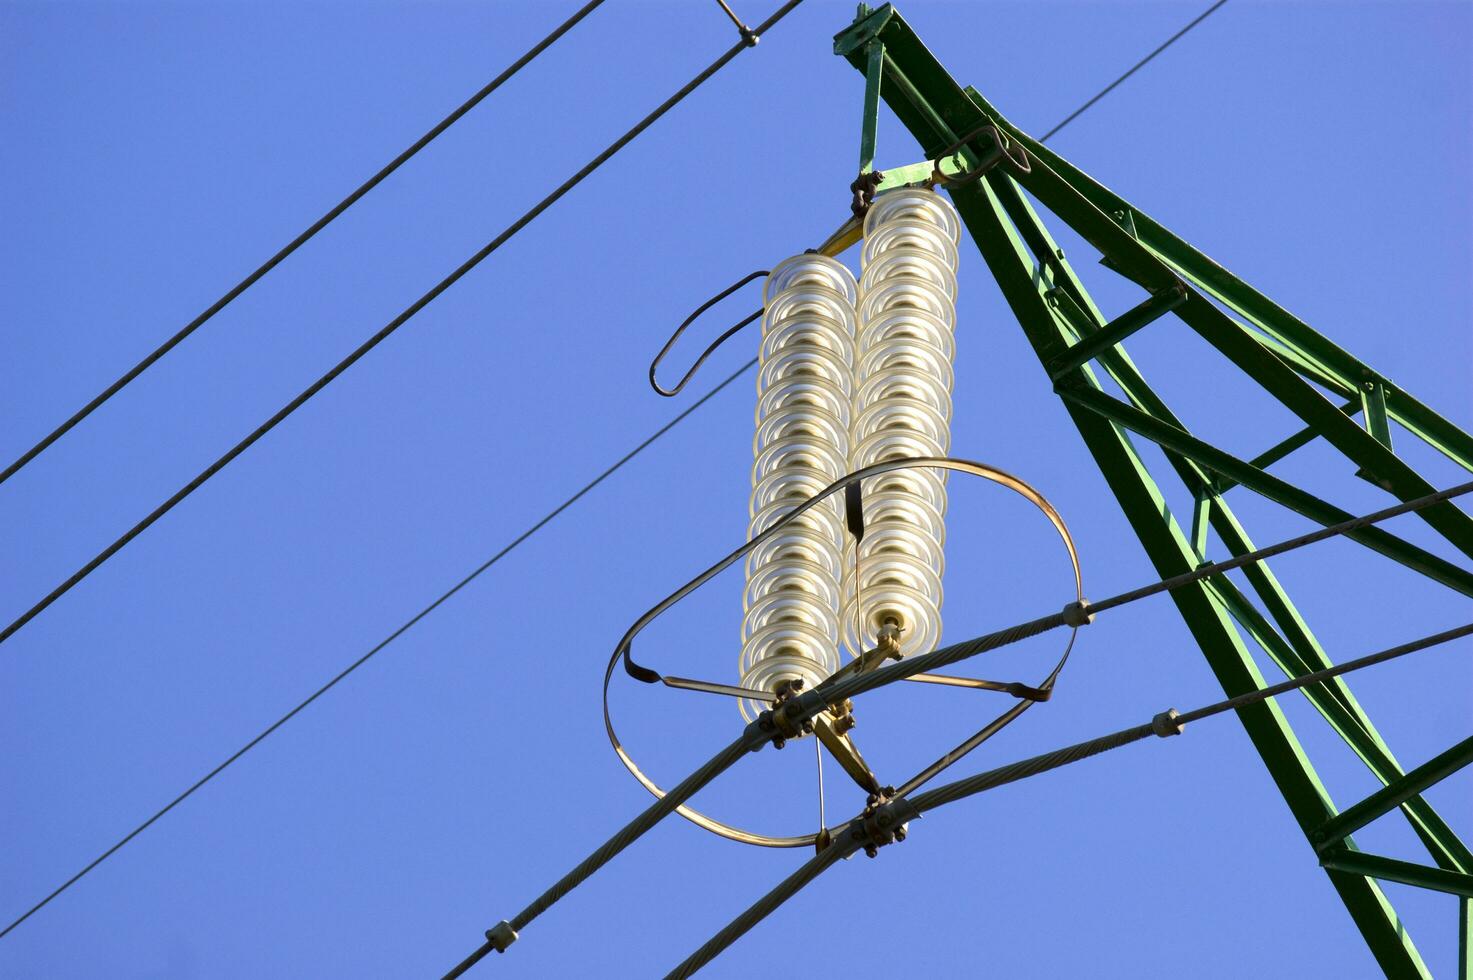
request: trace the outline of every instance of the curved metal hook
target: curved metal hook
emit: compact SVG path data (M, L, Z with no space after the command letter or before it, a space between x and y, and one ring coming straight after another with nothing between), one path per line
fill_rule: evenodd
M1075 581L1077 601L1083 602L1082 575L1075 544L1062 518L1044 496L1020 478L984 463L947 457L916 457L876 463L839 479L780 518L773 525L687 583L641 616L620 639L608 663L603 684L603 709L606 732L613 749L629 772L656 798L662 798L665 791L644 774L619 741L612 722L608 698L612 676L621 659L629 676L646 683L659 683L663 678L658 672L634 662L630 653L633 639L656 618L794 520L830 496L857 482L891 471L920 467L943 469L980 477L1013 490L1039 508L1054 526L1069 554ZM793 837L773 837L735 828L682 804L676 812L702 828L732 841L770 847L800 847L815 844L817 833ZM1034 701L1024 699L943 759L954 761L1025 711ZM1068 657L1078 630L1074 628L1061 659L1038 688L1051 690Z
M1014 144L993 124L987 123L973 130L957 140L937 156L931 179L933 183L950 187L956 187L971 183L1005 160L1018 172L1025 174L1030 172L1031 166L1027 152L1020 144ZM990 136L992 145L982 156L981 162L974 168L954 177L945 175L941 169L939 162L958 153L973 140L982 135Z
M649 381L655 392L663 397L673 397L681 391L711 354L725 342L746 326L761 317L764 311L760 309L724 332L705 349L675 387L667 390L657 382L656 373L661 361L692 322L708 309L742 287L756 279L767 276L771 270L757 270L738 281L702 304L680 324L655 357L649 368Z

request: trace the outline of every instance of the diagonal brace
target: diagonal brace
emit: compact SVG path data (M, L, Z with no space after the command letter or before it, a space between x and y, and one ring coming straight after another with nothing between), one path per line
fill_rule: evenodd
M1227 477L1321 524L1334 524L1350 518L1350 514L1307 492L1193 436L1181 429L1087 385L1066 383L1054 386L1060 396L1097 414ZM1463 594L1473 596L1473 575L1447 561L1380 528L1366 528L1348 532L1345 536Z
M1156 292L1141 303L1108 323L1100 330L1068 348L1065 353L1049 361L1046 366L1051 380L1056 381L1103 353L1115 347L1133 334L1184 303L1190 294L1184 284L1179 284Z
M1473 737L1470 737L1388 784L1359 803L1348 808L1311 833L1311 839L1317 851L1324 853L1336 847L1349 835L1377 818L1417 796L1424 790L1473 762Z
M1439 869L1377 855L1342 848L1321 855L1320 864L1327 869L1444 892L1473 899L1473 875Z

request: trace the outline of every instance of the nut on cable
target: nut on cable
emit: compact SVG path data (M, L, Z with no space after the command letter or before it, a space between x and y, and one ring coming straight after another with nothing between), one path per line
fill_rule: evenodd
M1070 627L1077 628L1093 623L1094 615L1090 610L1089 600L1081 599L1065 606L1062 612L1064 623Z
M1178 721L1179 715L1175 708L1171 708L1154 716L1151 723L1152 731L1159 737L1163 738L1182 734L1185 728L1185 723Z
M508 921L504 920L485 932L486 939L498 953L502 953L513 943L517 940L518 934Z

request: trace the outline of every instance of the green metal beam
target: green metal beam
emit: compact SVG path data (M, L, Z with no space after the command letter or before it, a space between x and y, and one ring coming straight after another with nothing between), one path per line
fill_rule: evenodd
M1352 519L1354 515L1330 504L1193 436L1181 429L1112 397L1095 387L1082 383L1076 378L1056 385L1056 391L1065 400L1078 404L1194 461L1200 465L1231 478L1241 485L1326 526ZM1473 597L1473 574L1380 528L1370 527L1347 533L1346 537L1461 593Z
M1192 293L1176 312L1187 325L1344 454L1379 485L1406 501L1436 490L1373 435L1343 415L1279 356L1200 293ZM1108 258L1110 267L1155 294L1179 283L1173 270L1128 230L1115 221L1042 160L1034 160L1028 172L1015 175L1018 182ZM1423 519L1463 553L1473 558L1473 520L1450 501L1418 513ZM1357 391L1368 381L1384 393L1390 384L1379 378L1341 380Z
M1468 898L1473 897L1473 875L1447 871L1381 856L1368 854L1346 848L1342 848L1321 854L1321 865L1328 869L1439 891Z
M1175 286L1152 295L1090 336L1069 347L1066 353L1054 359L1047 365L1051 378L1056 380L1117 346L1128 337L1185 302L1188 295L1185 286Z
M1305 426L1296 433L1288 437L1249 461L1250 465L1263 469L1281 460L1314 440L1320 434L1314 426ZM1357 398L1342 405L1340 411L1348 415L1353 415L1361 408L1361 400ZM1225 492L1238 484L1225 478L1220 478L1214 481L1214 487L1220 493Z
M1249 631L1280 667L1293 676L1332 665L1266 562L1247 566L1243 572L1286 638L1262 621ZM1059 280L1046 294L1069 328L1086 337L1099 330L1101 317L1027 201L1009 184L997 189L1009 215L1022 232L1037 263L1050 263ZM1219 492L1213 492L1210 475L1169 447L1162 447L1170 462L1194 496L1193 551L1205 561L1207 531L1210 524L1234 556L1257 550ZM1403 776L1398 763L1343 681L1336 679L1326 691L1340 710L1331 714L1330 703L1315 706L1383 784ZM1418 796L1404 807L1408 820L1438 865L1449 870L1473 871L1473 855L1428 803ZM1101 354L1100 362L1136 407L1181 430L1186 427L1152 391L1121 346ZM1259 615L1240 595L1241 605L1229 607L1241 625L1248 615ZM1089 313L1073 302L1073 295L1080 296Z
M1412 774L1404 774L1373 728L1365 723L1364 715L1339 677L1325 684L1308 686L1303 691L1310 702L1370 770L1395 793L1405 787ZM1215 577L1208 582L1235 619L1289 677L1299 677L1324 667L1320 664L1311 665L1270 623L1226 577ZM1425 785L1409 790L1376 815L1401 806L1412 827L1438 865L1446 870L1467 871L1473 868L1473 856L1420 793ZM1321 835L1333 833L1343 813L1309 835L1318 850L1340 838L1321 840Z
M1230 584L1216 579L1211 584L1216 592L1220 581L1242 600L1240 606L1228 605L1241 626L1250 614L1259 618L1250 633L1286 673L1295 676L1332 665L1266 562L1247 566L1242 571L1284 635L1280 636ZM997 188L1006 210L1032 252L1035 262L1055 270L1055 285L1044 294L1065 322L1061 324L1083 338L1097 332L1103 319L1027 201L1010 182ZM1257 549L1220 494L1213 490L1210 474L1169 447L1162 447L1169 461L1194 497L1192 548L1202 561L1206 559L1206 535L1210 525L1233 555L1244 555ZM1315 706L1383 784L1403 776L1399 764L1342 679L1337 679L1324 689L1332 701ZM1417 796L1402 808L1413 828L1439 866L1449 870L1473 871L1473 854L1426 801ZM1122 346L1100 354L1100 363L1136 407L1183 431L1185 426L1146 383ZM1331 714L1332 703L1341 709ZM1074 303L1076 294L1084 306Z
M1312 834L1317 850L1324 851L1334 847L1346 837L1375 819L1415 797L1431 786L1473 762L1473 737L1470 737L1395 780L1357 804L1343 811Z
M1066 403L1067 410L1155 567L1162 578L1194 569L1198 558L1178 526L1171 520L1160 492L1127 437L1108 420L1083 407ZM1041 360L1045 360L1061 347L1061 332L1035 280L1033 267L992 189L992 177L953 195L972 235ZM1239 718L1294 816L1305 830L1334 814L1334 808L1286 719L1276 705L1265 704L1266 711L1242 711ZM1233 695L1262 687L1263 680L1221 604L1205 586L1175 590L1171 597L1226 693ZM1384 971L1393 976L1427 976L1426 966L1379 888L1366 877L1332 872L1331 881ZM1078 369L1095 383L1086 366Z
M1458 912L1459 918L1459 953L1458 958L1459 980L1473 980L1473 900L1465 897L1460 900Z
M878 113L885 57L883 41L873 40L866 45L866 80L861 131L860 174L867 174L873 170L877 147Z
M965 172L968 168L966 158L960 154L955 154L936 161L928 161L896 167L886 167L876 191L881 192L901 187L918 185L930 182L938 169L945 177L956 176Z
M1054 285L1044 293L1050 304L1062 317L1061 326L1084 338L1098 331L1103 318L1029 204L1012 183L1000 183L995 189L1016 229L1022 235L1040 268L1047 266ZM1287 673L1296 675L1332 665L1265 562L1246 566L1244 573L1278 625L1290 639L1291 651L1266 649ZM1163 446L1168 459L1194 495L1193 552L1204 561L1208 520L1232 553L1238 555L1257 550L1220 495L1211 491L1209 475L1188 459ZM1402 776L1399 765L1342 680L1336 679L1327 690L1344 711L1333 717L1325 716L1382 783ZM1473 856L1435 811L1419 797L1404 808L1413 827L1439 865L1452 870L1473 870ZM1135 406L1180 429L1185 427L1145 382L1122 347L1115 347L1099 357L1102 365ZM1282 640L1270 627L1267 634Z
M1262 471L1274 459L1246 463L1194 437L1141 378L1118 341L1140 327L1125 317L1108 323L1056 246L1017 184L1102 252L1109 267L1142 286L1149 298L1126 317L1151 309L1151 299L1183 281L1197 290L1174 312L1256 382L1302 418L1308 430L1275 447L1283 455L1320 436L1404 499L1420 480L1373 431L1364 430L1303 380L1300 374L1344 398L1359 397L1366 381L1382 386L1387 417L1473 470L1473 439L1322 338L1007 122L979 94L956 84L891 6L885 6L838 35L834 49L865 72L864 45L882 40L887 64L882 97L931 157L981 125L994 125L1033 154L1031 171L1010 176L999 168L971 185L948 188L969 231L1044 367L1072 396L1084 393L1135 413L1130 421L1157 426L1168 461L1196 498L1193 537L1185 536L1121 423L1067 397L1064 404L1147 554L1163 577L1192 569L1203 559L1209 526L1236 555L1252 548L1213 482L1221 474L1316 511L1322 521L1338 509ZM1252 620L1250 631L1291 674L1328 660L1266 565L1244 570L1278 629L1234 590L1234 600L1208 586L1179 590L1171 596L1227 694L1259 688L1263 681L1231 618ZM1335 817L1335 810L1285 718L1270 703L1265 711L1242 711L1239 718L1306 836ZM1368 873L1328 866L1326 872L1383 970L1390 976L1426 976L1425 967L1390 904ZM1380 779L1394 784L1403 773L1347 687L1338 684L1319 687L1311 696L1323 714ZM1469 870L1473 857L1422 797L1413 795L1400 805L1443 870L1419 869L1435 876ZM1473 575L1393 536L1375 543L1468 595ZM1465 552L1473 545L1473 522L1455 508L1440 508L1427 522ZM1107 396L1087 362L1095 359L1121 387L1131 405ZM1209 303L1208 295L1222 301L1246 326ZM972 163L980 153L969 146L961 152Z
M995 190L1046 280L1054 283L1044 294L1060 317L1060 326L1083 339L1102 329L1103 317L1027 201L1011 182L998 182ZM1213 492L1209 473L1169 447L1162 447L1169 461L1194 497L1193 551L1204 561L1208 521L1234 556L1257 550L1219 493ZM1287 673L1297 674L1332 665L1266 563L1247 565L1244 573L1278 625L1285 633L1303 669L1290 670L1283 651L1267 650ZM1398 763L1343 681L1336 679L1328 690L1345 711L1335 718L1326 717L1383 784L1403 775ZM1404 808L1413 828L1439 865L1450 870L1473 870L1473 855L1425 800L1417 797ZM1146 383L1121 345L1102 352L1099 361L1136 407L1177 428L1186 428ZM1270 628L1271 636L1283 640Z
M1379 382L1390 396L1388 416L1469 471L1473 471L1473 436L1469 435L1317 332L1131 204L1007 121L981 94L970 88L966 92L976 107L1012 138L1065 179L1102 212L1130 228L1132 235L1188 280L1329 377L1337 379L1346 397L1367 381Z
M1367 381L1362 384L1360 397L1365 418L1366 430L1389 450L1393 448L1391 435L1388 422L1386 392L1385 386L1377 382Z
M1266 561L1244 566L1243 573L1303 668L1289 673L1325 669L1332 664ZM1388 784L1404 775L1389 746L1385 743L1343 679L1338 678L1326 689L1344 710L1331 724L1380 781ZM1473 854L1425 799L1418 795L1402 807L1412 827L1440 868L1473 873ZM1235 555L1249 554L1257 547L1220 495L1213 495L1210 520L1222 543ZM1274 649L1265 647L1272 658ZM1293 663L1285 654L1285 663Z
M1188 325L1305 422L1318 428L1322 436L1387 490L1405 501L1436 492L1435 488L1362 427L1354 422L1287 365L1214 305L1200 297L1193 297L1176 312ZM1449 501L1420 511L1418 516L1466 555L1473 558L1473 520Z

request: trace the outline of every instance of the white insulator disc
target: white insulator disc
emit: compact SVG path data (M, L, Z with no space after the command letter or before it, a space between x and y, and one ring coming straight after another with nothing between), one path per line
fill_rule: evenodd
M949 202L934 191L923 188L903 188L878 195L865 217L865 235L867 239L872 231L887 223L917 221L935 225L954 242L958 242L961 228L959 216Z
M793 287L816 286L832 290L845 298L851 308L857 299L857 286L854 276L843 264L832 258L811 253L806 253L786 259L771 270L764 285L764 306L769 305L781 293Z

